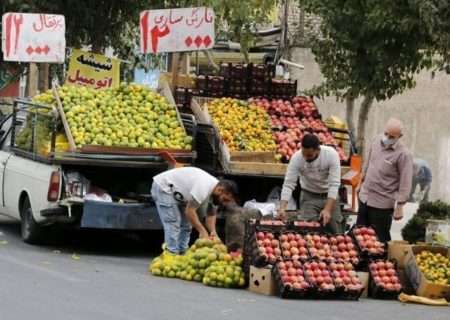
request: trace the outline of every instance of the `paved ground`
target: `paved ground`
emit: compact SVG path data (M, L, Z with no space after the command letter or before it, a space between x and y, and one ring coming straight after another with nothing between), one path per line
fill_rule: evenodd
M326 301L287 301L272 297L260 296L244 290L230 290L209 288L199 284L153 277L147 271L148 263L158 250L157 245L149 246L145 243L115 234L77 233L71 236L71 240L61 240L57 245L37 247L24 244L20 239L18 224L0 221L0 320L52 320L56 319L73 320L89 320L192 319L278 319L282 318L325 319L355 319L376 320L392 318L414 320L450 320L450 309L401 304L395 301L378 301L364 299L358 302Z

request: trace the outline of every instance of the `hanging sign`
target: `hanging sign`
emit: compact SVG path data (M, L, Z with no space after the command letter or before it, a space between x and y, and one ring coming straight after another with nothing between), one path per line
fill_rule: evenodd
M62 15L40 14L12 13L7 13L2 16L2 45L3 59L6 61L29 62L63 63L65 58L65 49L66 45L65 38L65 17Z
M149 10L141 12L140 17L140 44L142 54L153 53L191 51L211 49L214 45L215 38L214 33L214 20L215 18L213 9L205 7L199 7L195 8L170 9L160 10Z

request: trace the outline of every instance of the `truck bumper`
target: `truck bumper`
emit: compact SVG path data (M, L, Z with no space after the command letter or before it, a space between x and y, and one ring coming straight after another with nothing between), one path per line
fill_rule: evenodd
M65 217L69 216L68 215L68 211L67 207L64 207L60 206L62 207L49 208L41 210L40 213L41 216L46 218Z
M162 227L157 210L154 204L150 203L127 204L92 201L84 201L83 210L81 220L81 228L105 229L126 230L160 230Z

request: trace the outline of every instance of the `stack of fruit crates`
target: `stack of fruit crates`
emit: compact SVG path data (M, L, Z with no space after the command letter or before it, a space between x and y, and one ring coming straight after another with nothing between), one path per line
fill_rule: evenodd
M294 81L290 80L286 80L272 79L270 85L270 96L274 99L289 99L297 95L297 80Z
M371 242L379 241L377 237L373 238L374 228L359 226L352 228L348 234L336 235L329 235L322 231L312 232L310 226L303 223L273 224L266 220L262 226L260 222L250 221L246 225L246 233L244 253L244 271L248 272L250 265L257 267L272 266L272 271L276 285L278 295L283 298L303 299L307 298L324 299L358 300L364 290L362 283L355 271L370 271L372 283L369 290L373 298L395 299L402 289L395 270L395 265L385 259L385 248ZM380 271L376 268L382 264L386 268ZM370 252L365 252L368 245ZM307 226L302 230L301 225ZM386 278L389 273L389 279Z
M252 97L258 97L267 95L268 90L269 88L269 84L271 81L273 74L272 72L273 66L269 65L265 65L259 64L255 65L251 64L249 66L249 81L248 90Z
M249 69L248 65L242 64L238 64L234 65L230 64L221 64L221 74L223 74L227 84L227 96L241 99L245 99L249 97L248 93Z
M205 96L214 97L221 97L226 96L226 82L224 77L220 76L209 76L199 75L196 80L197 84L197 90L201 91Z

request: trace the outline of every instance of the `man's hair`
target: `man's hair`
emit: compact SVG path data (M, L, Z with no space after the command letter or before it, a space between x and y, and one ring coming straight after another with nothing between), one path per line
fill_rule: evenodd
M223 188L226 192L230 194L237 200L239 192L237 184L234 181L226 179L220 179L218 185L216 186Z
M303 149L319 149L320 145L320 143L319 139L316 135L312 134L306 134L303 138L302 142L301 144Z

